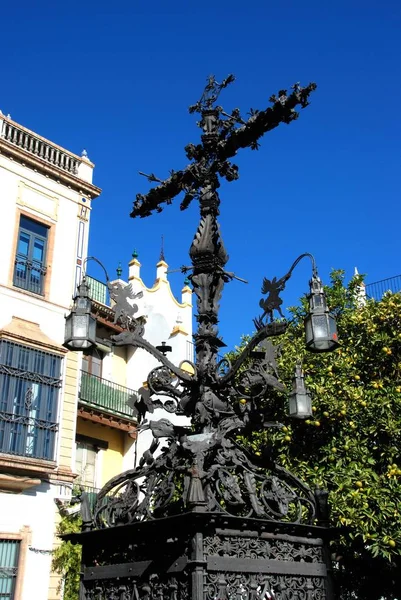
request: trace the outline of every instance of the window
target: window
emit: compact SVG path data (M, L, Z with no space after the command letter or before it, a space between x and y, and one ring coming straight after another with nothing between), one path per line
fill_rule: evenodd
M44 280L46 272L45 262L49 228L41 223L35 221L21 214L18 239L17 252L15 260L14 276L13 283L15 286L32 292L38 294L43 295L44 291Z
M100 350L96 348L92 348L84 354L83 359L82 368L83 372L101 378L102 376L102 362L104 357L104 353Z
M59 389L61 385L61 357L42 351L27 347L5 340L0 340L0 452L9 454L53 460L55 447L56 436L58 428L57 418Z
M95 488L96 478L96 464L98 448L88 442L77 441L76 448L76 459L75 468L78 475L74 483L81 484L82 486Z
M17 577L19 553L20 549L20 540L0 539L0 598L3 600L13 600L14 598L15 586Z

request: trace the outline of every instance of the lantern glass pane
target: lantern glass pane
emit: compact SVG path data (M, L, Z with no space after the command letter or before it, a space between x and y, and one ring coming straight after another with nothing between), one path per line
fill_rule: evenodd
M89 325L88 338L90 342L91 343L95 343L96 335L96 320L94 317L90 316L89 319Z
M306 343L309 344L313 339L312 324L312 320L310 316L305 319L305 331Z
M77 300L77 308L83 310L90 312L90 307L91 301L89 298L85 297L78 297Z
M308 394L297 394L297 414L298 418L306 418L312 416L311 404L311 400Z
M329 315L329 323L330 335L333 339L337 340L337 329L336 322L335 318L331 315Z
M72 315L70 314L65 320L65 339L68 340L72 337Z
M88 348L92 346L91 342L85 339L74 339L70 344L74 349L79 350L83 350Z
M313 335L316 342L320 339L327 338L328 336L328 326L327 319L326 315L312 315L313 327Z
M296 413L296 394L291 394L289 397L289 416L294 416Z
M314 307L317 308L319 308L323 306L323 300L322 296L318 295L313 295L312 299Z
M88 326L88 315L73 315L73 338L87 338Z

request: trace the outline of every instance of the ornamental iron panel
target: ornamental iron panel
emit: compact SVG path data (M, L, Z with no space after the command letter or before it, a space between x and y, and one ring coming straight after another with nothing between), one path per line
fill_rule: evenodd
M287 600L291 599L328 600L332 598L329 584L331 575L328 569L326 553L327 529L318 527L279 525L256 519L242 519L193 513L154 521L82 534L83 549L82 584L82 600L137 599L155 600L167 597L172 600L185 600L189 598L203 600Z

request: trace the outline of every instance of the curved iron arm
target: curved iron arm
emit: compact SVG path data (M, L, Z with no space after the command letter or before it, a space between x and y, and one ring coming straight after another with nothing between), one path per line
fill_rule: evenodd
M122 346L129 345L143 349L151 354L182 381L191 385L197 382L196 373L192 376L176 366L151 344L142 338L129 331L124 331L112 337L113 343L118 346Z
M284 278L287 279L291 276L292 272L301 260L305 257L309 257L311 261L312 265L312 273L314 278L318 275L317 270L316 263L315 259L313 255L309 253L303 253L296 259L290 268L287 274Z
M84 277L86 277L86 268L87 262L89 262L91 260L95 261L103 270L105 274L107 284L110 280L107 271L105 267L100 260L99 261L96 257L90 256L89 256L84 259L83 263Z
M218 387L222 387L231 380L236 373L255 347L266 338L283 334L286 330L288 325L287 322L273 322L268 324L262 329L255 334L238 358L234 363L229 371L220 379L217 382Z

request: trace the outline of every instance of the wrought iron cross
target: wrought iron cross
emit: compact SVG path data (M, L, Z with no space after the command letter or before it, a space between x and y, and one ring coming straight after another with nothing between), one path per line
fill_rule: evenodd
M263 111L253 111L245 122L236 108L228 115L216 103L220 92L235 79L230 75L220 84L211 76L200 100L189 111L200 113L201 144L186 146L186 153L190 163L183 171L173 172L164 182L151 173L148 180L159 184L144 195L137 195L131 217L147 216L183 192L182 210L196 197L200 206L200 222L190 249L191 267L186 267L197 298L198 328L195 336L196 360L191 373L177 367L166 358L163 346L155 348L143 338L141 325L134 317L134 311L128 315L128 328L112 338L115 344L137 346L152 354L161 364L148 373L147 386L139 390L140 402L134 400L134 405L140 417L162 406L167 412L184 414L191 417L191 427L178 425L167 419L142 423L141 429L151 429L154 440L137 468L118 475L108 482L99 495L94 519L98 525L137 521L173 514L169 512L173 497L182 510L197 512L222 512L234 515L298 522L314 519L316 502L311 491L282 467L269 462L270 475L266 475L266 465L248 454L236 441L237 433L283 426L271 419L271 408L265 400L270 390L285 392L286 388L278 379L276 356L279 348L265 338L283 334L287 323L272 320L273 311L280 308L279 294L301 256L282 279L264 282L262 293L269 295L262 302L263 314L256 324L258 330L232 365L227 357L217 363L218 348L224 345L217 331L219 304L223 286L235 276L224 269L228 259L218 226L220 177L230 181L238 178L238 168L228 160L242 147L258 148L258 138L281 123L289 123L298 117L295 106L305 107L315 84L302 89L297 83L289 96L283 90L270 98L272 105ZM156 457L159 439L164 437L170 440L168 448ZM119 494L123 486L127 487L108 504L103 501L104 496L113 490ZM123 316L129 310L121 298ZM179 490L176 484L177 480L183 482ZM250 365L242 370L246 360Z
M230 75L219 84L212 75L209 79L200 100L189 108L191 113L198 112L201 118L197 125L203 130L200 144L190 144L185 147L187 157L191 162L183 170L171 173L164 181L157 178L154 174L146 175L149 181L160 183L146 194L137 194L131 217L146 217L154 211L161 212L163 203L170 204L175 196L185 193L180 207L183 211L195 197L200 203L200 222L189 252L193 266L184 268L193 272L189 275L197 300L198 331L195 335L196 363L201 373L214 373L218 348L225 345L219 337L217 328L219 304L224 284L234 278L234 274L226 271L225 266L228 260L217 221L220 199L217 191L220 186L220 177L230 181L238 179L238 167L229 160L236 155L240 148L258 149L258 139L281 123L290 123L298 117L297 106L306 107L311 93L315 90L317 84L311 83L303 89L298 83L292 86L292 92L288 95L285 89L270 97L271 106L261 111L251 109L247 121L241 117L239 109L235 109L228 115L221 106L215 105L221 91L234 81L234 76Z

